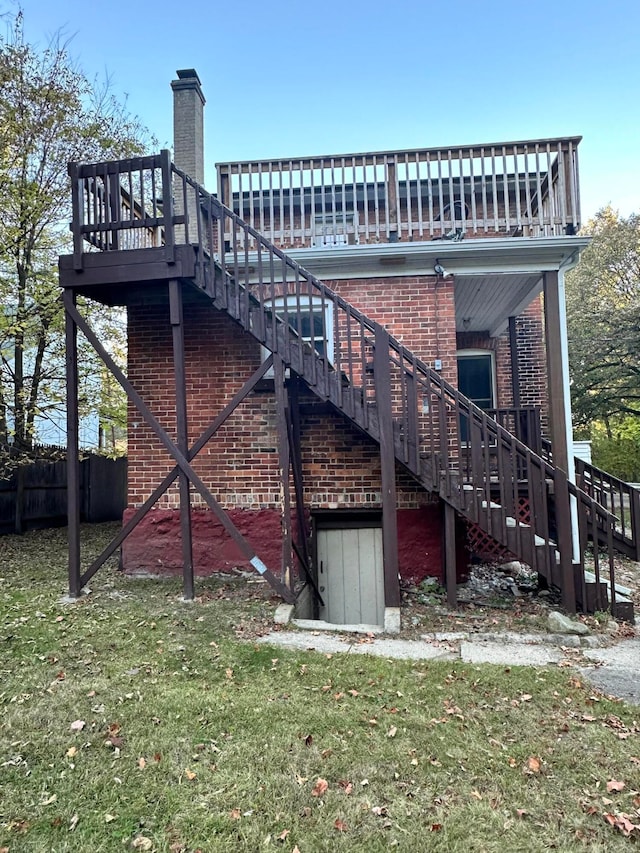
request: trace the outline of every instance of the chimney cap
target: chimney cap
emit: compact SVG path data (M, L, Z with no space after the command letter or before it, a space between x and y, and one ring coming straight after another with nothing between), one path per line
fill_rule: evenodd
M178 79L171 81L171 87L174 93L187 90L194 91L198 94L203 106L206 102L201 86L201 82L195 69L181 69L176 71Z
M195 69L192 68L188 69L183 69L177 70L177 77L181 80L194 79L200 84L201 82L197 73Z

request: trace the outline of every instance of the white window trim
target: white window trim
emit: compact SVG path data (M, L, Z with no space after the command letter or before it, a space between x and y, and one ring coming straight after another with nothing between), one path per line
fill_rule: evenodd
M333 301L316 296L308 297L301 296L300 301L301 314L305 313L304 308L311 305L311 309L324 307L324 344L325 350L324 355L332 365L334 356ZM286 296L276 297L273 301L265 302L265 310L275 309L276 313L286 305L291 315L296 313L298 297L294 294ZM270 355L270 351L265 347L261 345L261 356L263 361ZM273 367L265 373L264 378L274 379ZM311 344L314 339L309 337L302 339Z
M497 381L496 360L494 350L481 348L465 348L456 351L456 360L463 358L469 358L481 356L485 357L489 356L491 365L492 393L492 405L487 408L493 409L497 409Z

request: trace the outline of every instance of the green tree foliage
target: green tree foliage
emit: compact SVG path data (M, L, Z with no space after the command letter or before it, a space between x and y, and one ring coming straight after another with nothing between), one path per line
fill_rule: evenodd
M636 214L624 218L608 207L598 212L585 229L593 238L578 267L567 276L567 313L572 400L575 426L578 432L593 441L593 460L596 465L627 481L637 481L640 477L640 217Z
M21 11L8 22L6 36L0 36L0 295L3 307L0 317L0 441L7 437L8 425L18 447L29 448L33 441L35 419L60 406L64 398L64 362L63 319L57 284L57 256L68 250L71 195L67 170L69 160L88 162L130 156L144 151L148 135L141 125L111 93L109 84L89 81L57 37L43 50L25 41ZM101 373L88 350L82 360L85 401L95 407L96 383ZM97 319L105 343L122 340L121 322L100 308Z
M567 311L572 398L576 426L585 427L595 420L608 420L621 416L640 416L640 216L620 217L610 207L601 210L585 229L593 238L591 245L583 254L580 265L567 276Z

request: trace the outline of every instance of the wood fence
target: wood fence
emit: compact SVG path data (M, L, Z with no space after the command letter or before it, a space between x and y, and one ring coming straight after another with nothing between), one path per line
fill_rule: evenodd
M54 461L40 461L18 466L4 479L0 480L0 534L21 533L26 530L62 526L67 523L67 460ZM127 485L127 458L113 459L91 454L80 462L81 510L81 520L87 522L100 522L120 519L126 505Z

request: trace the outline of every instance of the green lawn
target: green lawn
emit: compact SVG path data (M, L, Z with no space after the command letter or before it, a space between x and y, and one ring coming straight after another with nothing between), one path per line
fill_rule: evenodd
M199 600L182 604L177 582L126 580L111 565L95 577L90 595L72 606L59 603L65 588L65 530L0 538L0 851L275 851L447 851L636 850L640 820L640 710L595 695L567 668L541 670L441 663L411 663L344 655L328 656L257 646L252 640L276 605L265 586L235 582L198 584ZM83 530L94 552L114 529L107 525Z

